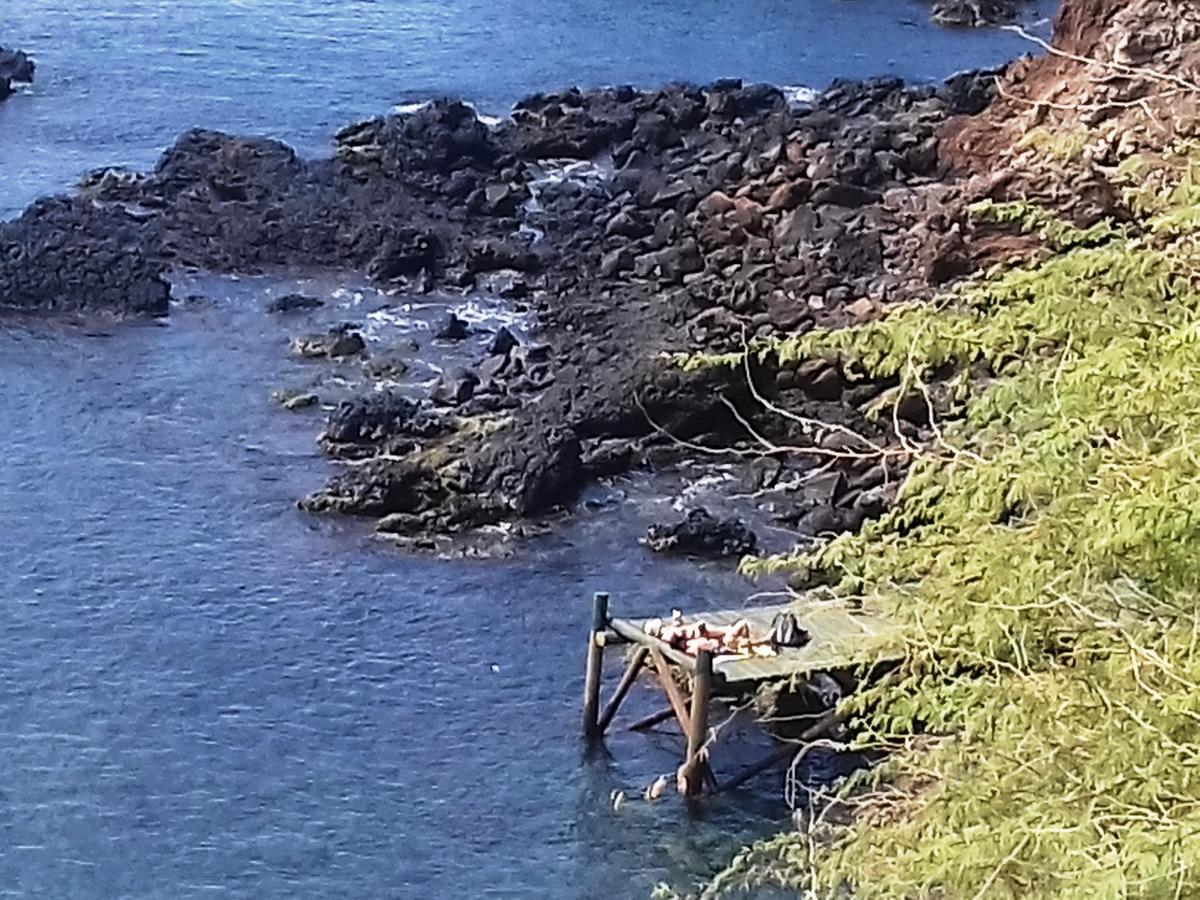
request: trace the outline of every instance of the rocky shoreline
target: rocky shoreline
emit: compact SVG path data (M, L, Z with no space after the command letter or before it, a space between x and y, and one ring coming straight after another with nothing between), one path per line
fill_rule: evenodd
M454 297L470 291L498 294L533 311L538 325L530 341L499 333L476 367L448 373L421 403L394 391L386 365L368 365L361 393L332 412L319 439L325 452L349 463L325 488L301 501L306 510L371 517L381 532L416 540L528 519L570 505L588 483L635 468L719 456L738 460L757 501L799 536L853 530L888 506L905 460L902 442L930 437L925 399L895 396L896 384L864 381L833 358L731 371L685 372L672 356L736 350L752 337L792 335L861 321L969 271L987 257L967 248L965 206L994 187L992 177L955 178L941 155L940 136L949 123L982 111L993 97L996 72L958 75L940 87L908 86L890 79L836 83L810 103L792 104L778 88L732 81L640 91L628 87L534 95L517 104L510 119L489 128L467 104L451 100L349 126L337 134L334 159L305 161L280 142L196 130L183 134L148 175L110 169L88 176L75 196L43 200L0 228L0 297L20 310L166 315L172 270L244 273L311 267L360 271L396 293ZM353 322L296 343L296 353L326 359L362 351Z

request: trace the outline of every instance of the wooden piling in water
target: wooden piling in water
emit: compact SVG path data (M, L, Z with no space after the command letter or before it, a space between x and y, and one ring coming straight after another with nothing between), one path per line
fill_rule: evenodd
M582 733L585 738L593 739L599 736L598 719L604 648L603 636L608 627L608 614L609 594L598 591L593 598L593 613L591 625L588 634L588 644L582 717Z
M668 707L657 712L646 716L629 725L627 730L632 731L640 731L649 729L670 719L674 716L674 711L672 707Z
M834 709L824 715L797 738L784 744L765 757L729 779L719 789L726 792L740 786L762 772L783 761L798 754L805 745L824 736L847 720L848 714Z
M650 657L658 673L660 683L670 703L681 730L686 734L688 729L689 717L686 701L675 680L667 661L657 649L651 648Z
M697 655L690 715L687 726L687 747L685 761L681 771L685 786L685 791L689 796L701 793L707 766L704 750L708 732L708 712L713 680L713 658L710 652L702 651Z

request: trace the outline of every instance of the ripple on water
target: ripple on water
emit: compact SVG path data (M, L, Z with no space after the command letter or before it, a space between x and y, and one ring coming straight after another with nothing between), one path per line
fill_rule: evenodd
M262 314L267 297L296 288L318 290L357 313L374 302L369 336L376 345L424 329L437 304L411 304L335 278L230 281L175 309L169 326L0 326L0 425L7 447L0 482L0 884L5 897L198 896L643 897L658 879L689 882L747 839L784 823L774 787L724 800L692 820L673 803L630 802L615 816L608 795L640 788L677 763L673 740L614 732L606 754L583 763L576 740L581 626L596 588L646 609L729 604L746 590L725 571L647 559L634 540L658 505L629 500L568 526L512 561L451 563L401 556L370 540L355 523L303 517L293 503L332 471L314 448L317 415L283 415L268 397L272 389L313 377L313 368L284 356L292 327ZM0 215L12 215L38 195L68 188L83 171L119 163L146 169L176 134L195 126L279 136L309 155L326 155L335 129L408 100L456 94L498 114L523 94L573 84L653 84L722 77L821 86L834 77L887 73L932 80L1026 50L1012 34L949 34L928 28L920 0L818 0L783 10L775 0L694 0L681 12L658 3L443 0L361 3L301 0L200 4L97 0L82 16L75 0L27 0L5 11L5 41L32 51L39 63L37 84L0 105ZM465 310L481 323L504 323L492 301L477 297ZM629 702L645 713L656 699L640 691Z
M607 756L582 765L577 740L580 626L595 588L656 607L687 601L727 602L745 591L727 572L649 560L636 544L642 510L632 506L576 523L512 561L451 563L399 555L372 541L353 523L305 517L292 504L330 471L312 447L317 419L281 413L269 399L270 388L306 369L283 353L288 335L301 324L262 313L267 298L292 290L395 304L403 300L324 276L296 279L194 279L182 291L208 297L177 308L169 327L114 328L103 339L77 327L0 328L0 376L7 388L0 423L10 443L0 486L0 772L0 882L19 896L188 896L216 889L244 896L643 896L658 879L697 877L742 839L783 821L773 790L717 805L706 822L689 821L674 803L630 803L614 816L608 794L620 788L632 795L676 763L673 741L615 733ZM439 312L435 300L394 307L393 327ZM648 690L632 698L633 712L646 712L657 701Z

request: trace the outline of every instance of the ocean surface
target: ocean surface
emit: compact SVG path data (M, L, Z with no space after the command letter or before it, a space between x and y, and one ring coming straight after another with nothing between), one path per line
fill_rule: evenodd
M643 898L661 879L684 886L720 865L742 843L788 823L776 778L687 813L675 797L653 805L639 800L643 787L678 764L674 740L615 732L605 752L585 757L577 739L584 631L593 590L610 590L617 611L742 604L753 589L722 568L652 559L635 540L658 509L636 482L595 494L592 508L503 560L444 560L401 553L354 522L305 516L293 504L333 471L314 448L321 413L285 414L269 395L315 376L284 352L291 329L261 312L266 298L299 287L345 303L386 304L381 326L419 335L431 315L329 273L312 279L218 279L189 285L168 323L125 325L0 320L0 898L351 897ZM339 124L433 95L458 94L497 114L525 93L572 84L649 84L730 76L818 88L834 77L885 74L937 80L963 68L997 63L1027 49L1010 33L946 33L927 25L923 4L901 0L608 1L356 0L28 0L5 7L0 44L27 48L39 61L37 85L0 105L0 217L104 164L149 165L178 132L193 125L274 135L318 155ZM662 701L641 689L629 701L634 713L651 711ZM615 813L609 795L620 789L632 799Z
M197 126L280 137L310 156L325 154L333 131L350 121L386 112L394 105L446 95L462 97L490 113L503 113L519 98L537 90L612 84L656 85L673 80L705 82L724 76L820 89L835 78L895 75L914 80L939 80L964 69L995 65L1037 48L1010 32L948 31L929 24L927 3L916 0L454 0L87 0L24 0L6 4L0 23L0 45L22 47L36 57L40 70L30 98L0 103L0 217L10 216L39 195L65 189L87 170L117 163L146 169L182 130ZM1045 0L1029 15L1031 25L1047 17L1054 5Z

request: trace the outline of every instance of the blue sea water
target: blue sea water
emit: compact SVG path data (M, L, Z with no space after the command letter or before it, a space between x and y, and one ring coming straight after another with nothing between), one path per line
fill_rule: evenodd
M471 561L408 556L373 540L357 524L303 516L293 502L330 473L313 444L319 415L286 416L268 399L271 389L308 377L284 352L288 331L260 313L265 293L294 286L241 280L209 289L209 302L175 309L169 324L115 327L0 322L0 898L353 897L644 897L659 879L685 884L709 871L744 841L787 823L771 780L689 817L676 801L611 808L610 792L639 790L677 762L673 741L616 733L605 754L585 760L576 738L587 599L598 588L639 609L740 603L750 589L726 570L652 560L635 542L645 516L636 505L577 518L509 560ZM657 83L731 76L818 87L835 77L886 74L937 80L965 67L994 64L1027 49L1009 33L948 34L928 26L923 4L904 0L591 0L27 0L5 6L0 43L29 49L40 63L36 86L0 105L0 216L12 215L39 194L67 189L83 171L106 164L149 166L177 132L195 125L274 135L316 155L339 125L413 99L454 93L498 113L523 94L570 84ZM643 713L655 702L646 690L630 700Z

